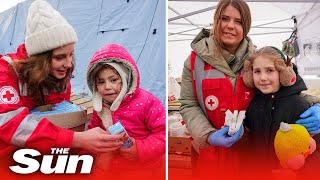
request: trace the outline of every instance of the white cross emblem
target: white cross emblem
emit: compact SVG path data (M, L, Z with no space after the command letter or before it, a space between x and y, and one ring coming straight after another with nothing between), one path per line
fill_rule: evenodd
M207 96L205 100L205 106L211 111L215 110L218 106L219 105L219 101L217 97L212 95L208 96Z
M0 104L17 104L17 103L19 100L19 96L17 92L13 87L9 86L4 86L0 88Z

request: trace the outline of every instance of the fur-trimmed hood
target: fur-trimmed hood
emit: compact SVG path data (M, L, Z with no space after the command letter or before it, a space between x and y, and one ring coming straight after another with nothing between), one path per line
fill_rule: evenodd
M108 44L96 51L88 66L87 73L87 83L91 92L93 92L93 88L95 83L95 74L92 74L93 69L97 67L101 63L107 63L116 62L121 63L126 67L128 68L131 73L132 74L128 76L131 77L130 82L128 87L129 91L128 90L127 94L132 94L135 90L139 88L140 84L140 79L139 72L137 66L135 62L127 50L123 47L119 45L115 44Z
M127 50L123 47L119 45L115 44L107 44L100 49L96 51L90 62L88 66L87 73L87 83L89 88L93 95L92 101L93 103L93 109L97 112L98 116L102 119L105 127L106 128L113 124L111 114L111 112L115 112L121 106L123 106L131 101L131 99L135 97L135 94L139 94L140 88L140 78L138 69L135 62ZM94 74L96 67L109 63L107 64L113 64L113 67L117 70L121 77L123 82L127 82L126 86L123 85L122 88L125 88L125 92L121 92L112 104L109 104L105 102L97 91L95 85L95 78L96 74ZM123 79L123 75L119 72L119 68L115 68L114 63L123 67L121 69L127 69L126 71L122 71L122 73L126 72L127 73L128 80L124 81Z
M163 166L165 149L166 145L165 141L166 133L165 129L166 109L158 98L149 92L140 88L140 82L139 73L135 62L125 48L115 44L108 44L97 51L94 55L88 67L87 76L87 82L91 91L94 91L95 81L93 72L95 72L96 67L107 63L115 68L122 78L121 74L125 73L127 79L127 87L122 86L121 91L125 89L125 95L121 98L117 98L122 95L121 92L112 104L103 103L100 111L94 110L88 126L88 129L99 127L106 130L112 125L120 121L124 127L129 136L135 140L138 158L138 161L130 161L119 155L114 156L110 162L110 167L115 170L121 172L125 172L126 170L137 169L158 168ZM97 102L102 102L102 97L99 101L95 101L93 96L93 105ZM119 64L123 67L119 68L114 64ZM128 71L122 70L126 67ZM126 84L122 80L122 85ZM119 102L119 106L114 106ZM96 92L95 94L100 94Z

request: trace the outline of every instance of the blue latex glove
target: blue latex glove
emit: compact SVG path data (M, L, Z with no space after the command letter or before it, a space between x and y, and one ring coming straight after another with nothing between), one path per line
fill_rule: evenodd
M303 113L300 116L301 119L297 120L296 123L301 125L305 127L311 135L312 134L318 134L320 131L320 104L315 104Z
M230 126L227 126L221 129L216 131L209 136L208 140L210 144L210 145L215 146L230 147L236 142L240 139L242 131L243 131L243 125L241 125L241 126L237 132L231 136L228 135L229 127Z

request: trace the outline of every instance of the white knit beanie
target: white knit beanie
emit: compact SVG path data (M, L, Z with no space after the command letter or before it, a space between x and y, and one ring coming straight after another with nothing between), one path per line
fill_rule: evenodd
M77 42L77 36L75 31L71 25L65 20L59 12L52 8L50 4L44 1L40 0L36 0L36 1L32 3L29 9L27 20L26 33L25 44L28 56L30 56L58 48L65 45Z

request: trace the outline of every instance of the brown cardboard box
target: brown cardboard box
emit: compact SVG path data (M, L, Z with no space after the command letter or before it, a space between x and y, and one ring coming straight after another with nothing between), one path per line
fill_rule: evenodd
M175 137L169 136L168 141L168 146L169 144L168 151L169 151L168 158L168 167L171 168L182 168L186 169L191 168L191 140L187 137Z
M68 112L58 114L54 114L44 115L44 117L45 117L54 124L60 127L68 129L75 131L84 131L85 127L85 124L88 119L87 118L87 111L81 106L77 106L81 108L81 110L80 111ZM53 105L52 104L50 108L49 105L43 105L45 106L40 106L36 108L38 111L45 111L52 110Z
M171 168L177 168L190 169L192 167L191 160L191 156L184 155L172 154L168 154L168 167Z
M87 115L86 110L85 110L82 108L84 110L80 111L72 112L68 112L60 114L55 114L46 116L46 118L52 122L54 124L60 127L61 127L75 131L84 131L85 125L86 120L87 122Z
M185 155L191 155L191 140L187 137L175 137L169 136L168 143L169 147L168 148L169 153L173 153Z

